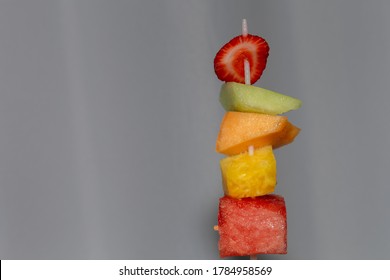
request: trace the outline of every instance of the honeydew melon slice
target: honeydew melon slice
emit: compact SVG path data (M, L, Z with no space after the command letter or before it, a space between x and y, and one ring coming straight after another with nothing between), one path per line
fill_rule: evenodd
M301 106L302 102L298 99L266 89L250 85L233 82L227 82L222 85L219 98L220 102L226 111L234 111L243 112L260 113L272 115L278 115L289 111L298 109Z

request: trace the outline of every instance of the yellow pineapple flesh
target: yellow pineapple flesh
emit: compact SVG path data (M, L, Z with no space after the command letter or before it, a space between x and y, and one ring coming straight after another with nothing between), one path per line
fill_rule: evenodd
M238 155L227 157L221 160L220 163L223 181L223 187L225 194L231 197L236 198L253 197L265 195L273 192L276 184L276 161L273 153L272 146L267 146L262 148L256 149L252 156L247 152Z

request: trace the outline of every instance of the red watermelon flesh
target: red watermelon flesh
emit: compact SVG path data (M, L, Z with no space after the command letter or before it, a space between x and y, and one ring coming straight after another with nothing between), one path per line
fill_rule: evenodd
M266 195L252 198L235 199L227 196L220 198L218 221L218 231L220 235L219 245L220 257L253 255L258 254L287 254L287 231L286 210L284 198L278 195Z

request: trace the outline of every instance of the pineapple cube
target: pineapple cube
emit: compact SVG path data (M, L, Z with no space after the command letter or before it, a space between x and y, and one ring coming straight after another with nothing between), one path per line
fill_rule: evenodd
M276 161L273 153L272 146L267 146L255 150L253 155L249 155L248 152L233 156L227 157L221 160L220 164L223 181L223 187L225 195L235 198L253 197L265 195L273 192L276 184Z

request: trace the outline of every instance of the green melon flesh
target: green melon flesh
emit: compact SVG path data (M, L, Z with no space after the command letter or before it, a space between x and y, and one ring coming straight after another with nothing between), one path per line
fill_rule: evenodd
M298 99L265 89L249 85L232 82L224 83L221 88L219 100L226 111L234 111L245 112L260 113L274 115L282 114L291 110L296 110L301 106L302 102Z

